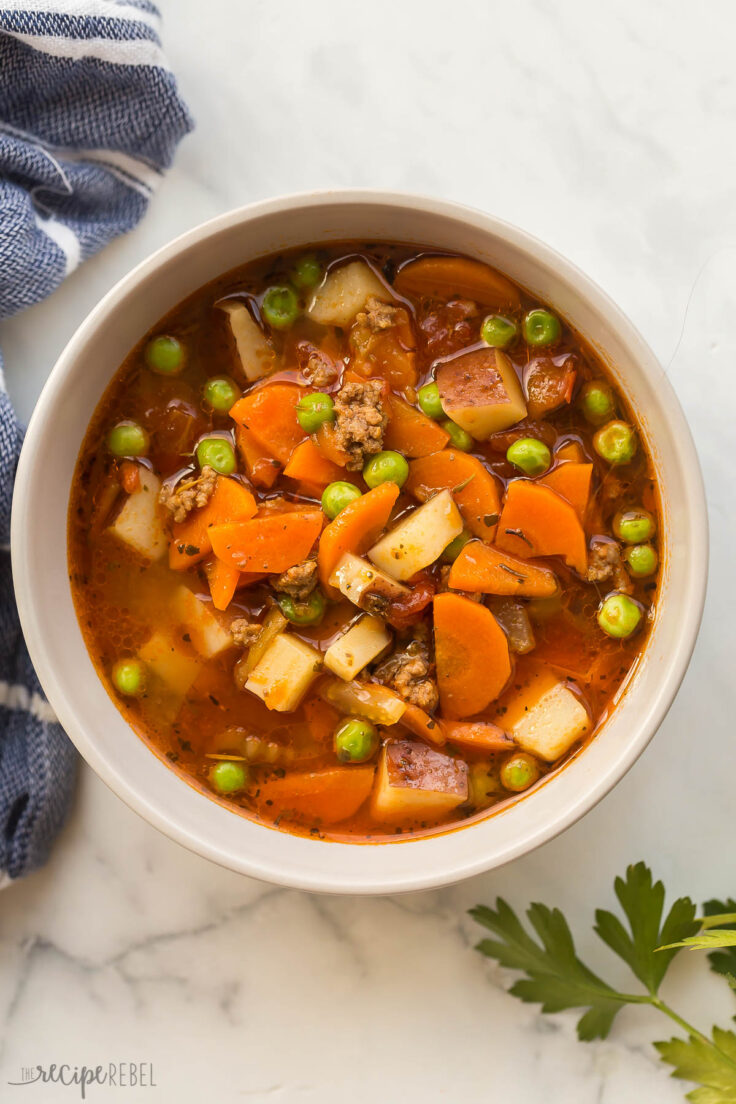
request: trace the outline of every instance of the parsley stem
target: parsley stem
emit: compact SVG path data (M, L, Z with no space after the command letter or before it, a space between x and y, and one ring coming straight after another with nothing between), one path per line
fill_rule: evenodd
M709 1038L689 1023L677 1013L659 997L652 997L648 999L652 1005L675 1022L692 1037L698 1038L702 1042L711 1047L718 1049Z

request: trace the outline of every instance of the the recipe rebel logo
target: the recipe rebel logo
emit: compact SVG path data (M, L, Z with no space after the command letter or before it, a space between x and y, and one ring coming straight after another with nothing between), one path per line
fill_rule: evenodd
M148 1089L157 1087L152 1063L142 1062L112 1062L94 1066L62 1064L53 1063L46 1066L39 1064L21 1067L19 1080L9 1080L7 1084L14 1087L24 1087L36 1084L54 1084L77 1089L80 1099L86 1100L88 1088L93 1087Z

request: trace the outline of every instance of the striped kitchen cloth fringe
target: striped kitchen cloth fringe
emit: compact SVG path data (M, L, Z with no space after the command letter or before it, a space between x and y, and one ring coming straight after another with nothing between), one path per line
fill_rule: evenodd
M45 298L82 261L137 224L191 122L161 49L159 13L147 0L0 0L0 320ZM75 753L42 693L23 642L14 601L8 548L13 480L23 434L5 389L0 357L0 880L14 879L43 864L68 811L74 786Z

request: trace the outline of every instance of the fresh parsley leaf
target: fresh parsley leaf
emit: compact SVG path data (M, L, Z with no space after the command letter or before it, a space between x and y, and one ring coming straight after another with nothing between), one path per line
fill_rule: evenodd
M700 925L695 919L695 906L689 897L678 898L674 903L662 924L662 917L666 892L661 881L653 882L651 870L642 862L628 866L625 879L617 878L614 884L615 892L628 921L630 934L617 916L606 910L596 910L595 932L617 955L623 959L652 996L656 995L667 970L679 947L674 945L698 932ZM656 952L666 943L667 949Z
M532 904L526 914L539 939L539 943L529 935L514 911L506 902L499 898L494 909L478 905L469 915L500 938L482 940L475 948L486 956L496 959L502 966L521 971L528 976L515 982L510 992L524 1001L542 1004L542 1012L557 1012L572 1008L588 1009L578 1022L578 1034L581 1040L605 1038L617 1013L631 998L619 993L589 970L577 957L571 932L561 912L538 903Z
M694 1082L701 1086L686 1095L693 1104L736 1104L736 1033L713 1027L712 1043L704 1036L691 1035L688 1039L675 1038L654 1044L662 1059L674 1067L672 1076Z
M726 920L724 914L736 913L736 901L730 898L725 901L710 900L704 904L704 912L710 927L710 924L717 915L721 920L717 922L719 928L736 929L736 923L731 923ZM736 975L736 950L732 947L727 950L714 951L708 955L711 968L714 972L726 976L727 979Z

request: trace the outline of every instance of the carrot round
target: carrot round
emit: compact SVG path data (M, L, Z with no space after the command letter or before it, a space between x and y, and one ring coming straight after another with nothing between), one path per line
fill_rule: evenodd
M415 704L408 703L399 723L426 742L434 746L441 747L447 742L443 726L438 719L431 716Z
M434 598L434 627L436 670L442 713L451 718L463 718L479 713L500 695L511 674L511 663L506 635L490 611L486 607L460 595L441 593Z
M320 580L328 593L335 594L334 588L329 586L329 579L342 556L347 552L359 554L367 550L375 541L387 523L394 505L399 495L399 486L387 481L347 505L323 531L319 542L318 563Z
M466 526L476 536L489 541L493 539L500 510L500 499L498 485L495 478L478 459L459 450L443 449L428 456L413 460L409 465L410 473L404 488L422 503L441 489L451 490Z
M471 299L488 308L499 309L503 307L517 309L520 305L519 291L510 281L486 264L465 258L448 256L422 257L405 265L394 279L394 287L400 294L445 299L461 297Z
M212 600L214 607L219 610L226 610L234 595L241 577L241 572L236 568L214 557L204 565L204 566Z
M529 557L559 555L581 574L585 574L587 563L587 550L585 534L574 507L551 488L525 479L516 479L509 484L503 509L499 521L496 543L499 548L525 559Z
M325 459L340 469L344 469L350 458L349 454L339 445L334 424L326 422L320 426L315 438L316 447ZM337 478L344 478L344 474Z
M515 747L514 741L503 729L491 722L482 720L472 721L456 721L444 720L443 725L447 741L458 746L462 751L477 751L483 753L494 753L511 750Z
M333 481L345 480L346 476L345 470L326 457L320 450L312 439L309 438L296 446L284 470L283 474L288 477L311 486L323 488Z
M266 489L271 489L279 474L281 469L279 461L264 449L250 431L241 426L236 426L236 445L245 466L248 477L254 485Z
M398 451L410 458L423 457L443 449L449 440L449 435L440 425L396 395L390 395L384 400L389 420L384 439L384 448Z
M235 479L219 476L213 494L205 506L192 512L183 522L174 524L172 528L173 536L169 551L169 566L175 570L185 570L204 559L212 552L210 529L214 526L237 521L245 521L256 513L256 502L250 491Z
M214 526L209 532L213 551L219 559L240 571L263 572L271 574L283 572L306 558L318 538L324 517L320 509L301 509L259 517L246 521Z
M461 551L451 567L449 578L449 586L454 589L477 593L485 593L504 596L517 596L543 598L556 594L559 588L557 578L551 570L534 565L477 541L470 541Z
M302 397L307 393L306 389L287 382L275 382L263 386L245 395L230 409L230 417L238 424L248 430L262 447L283 465L288 461L294 449L306 436L297 420L296 406Z
M355 814L368 797L373 786L374 766L348 766L328 768L315 771L291 773L282 778L274 777L259 783L257 795L257 805L262 812L274 807L327 824L337 823Z
M574 508L581 522L584 523L589 499L593 465L589 463L563 462L538 481L549 487L568 501Z

